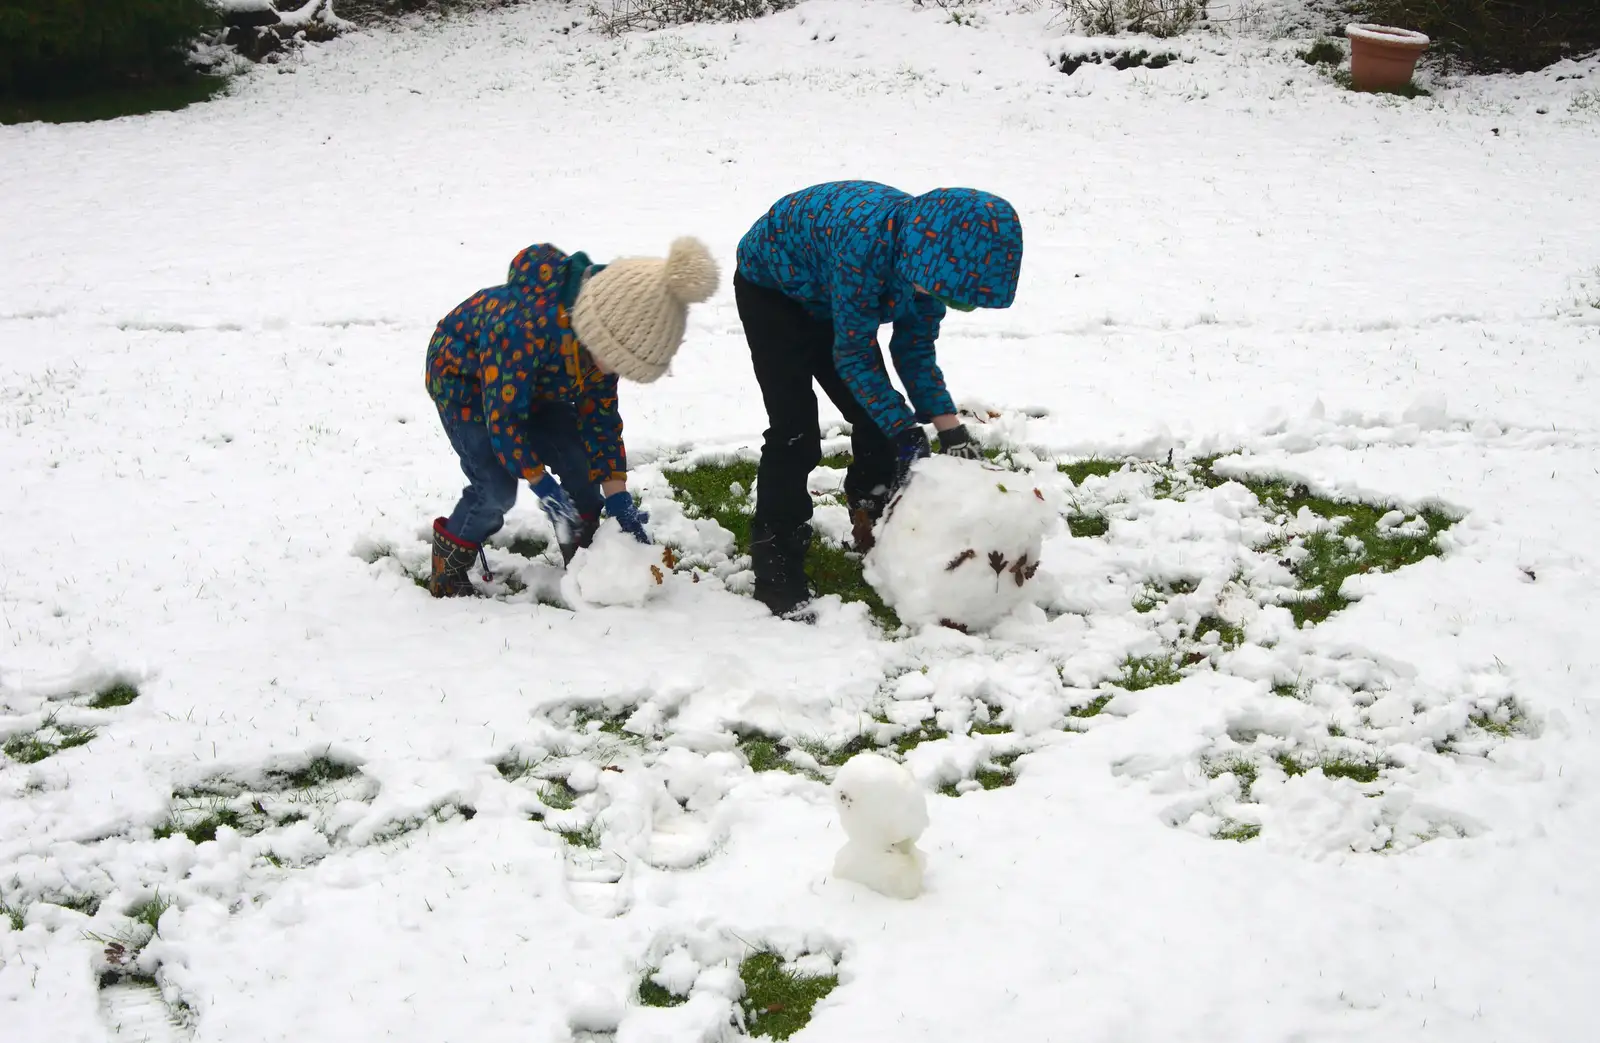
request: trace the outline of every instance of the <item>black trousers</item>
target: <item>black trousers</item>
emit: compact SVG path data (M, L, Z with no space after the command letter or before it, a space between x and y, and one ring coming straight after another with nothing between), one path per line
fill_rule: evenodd
M844 481L846 499L851 505L885 496L893 481L895 458L891 444L840 378L833 361L834 332L831 324L813 319L798 302L777 291L755 285L736 273L734 279L735 298L768 417L757 481L756 524L778 533L808 523L813 513L807 478L821 460L821 437L814 381L852 426L852 462Z

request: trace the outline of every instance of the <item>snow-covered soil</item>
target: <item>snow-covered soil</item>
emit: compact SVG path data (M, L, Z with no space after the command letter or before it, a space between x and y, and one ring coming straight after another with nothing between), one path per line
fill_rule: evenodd
M1049 14L982 7L972 27L934 6L813 0L768 21L606 41L570 28L578 10L538 4L408 32L348 36L245 79L231 97L181 112L93 125L0 127L0 743L0 925L0 1039L27 1043L162 1038L146 979L161 987L175 1040L694 1041L738 1036L736 963L756 948L839 978L800 1040L1581 1040L1591 1037L1600 954L1600 684L1600 427L1595 411L1600 341L1600 61L1443 85L1417 101L1351 95L1293 56L1295 41L1191 36L1164 69L1058 71L1059 54L1102 46L1052 28ZM562 609L554 565L514 555L511 540L543 531L535 506L520 504L490 563L526 584L495 602L436 603L414 585L429 521L450 506L462 480L423 388L422 355L433 322L535 240L606 258L701 235L727 264L742 231L782 192L837 176L987 188L1019 206L1028 243L1017 306L948 320L939 357L956 395L1057 508L1106 518L1106 535L1046 540L1036 604L982 636L936 627L885 636L859 604L828 603L814 627L773 620L749 600L726 534L672 502L664 468L757 445L764 420L729 291L697 310L674 376L624 398L635 477L658 533L688 555L641 607ZM1436 558L1350 582L1353 606L1299 630L1282 604L1282 564L1261 549L1276 520L1239 481L1174 488L1154 464L1072 481L1055 459L1223 455L1219 477L1282 476L1320 493L1394 505L1397 531L1431 507L1455 517ZM928 791L925 894L901 903L830 875L843 835L828 789L829 749L861 737L903 759ZM1176 684L1130 684L1129 666L1180 652ZM660 1009L636 1002L640 976L654 971L690 1002ZM138 687L125 705L89 705L117 679ZM1238 631L1196 649L1204 618ZM752 770L764 740L790 770Z

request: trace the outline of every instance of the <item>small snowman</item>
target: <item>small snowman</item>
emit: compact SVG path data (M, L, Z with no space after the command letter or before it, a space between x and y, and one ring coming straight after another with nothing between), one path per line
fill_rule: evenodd
M839 769L832 788L847 841L835 859L834 876L859 883L889 897L911 900L922 892L924 855L914 844L929 824L925 793L906 767L879 754L859 753Z

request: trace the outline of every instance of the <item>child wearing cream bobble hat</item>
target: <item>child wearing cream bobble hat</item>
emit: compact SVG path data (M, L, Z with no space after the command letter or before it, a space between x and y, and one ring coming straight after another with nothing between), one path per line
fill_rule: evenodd
M469 482L451 515L434 520L430 590L435 598L475 594L468 573L485 540L501 529L522 480L529 483L553 526L564 562L593 538L602 509L643 543L650 541L626 483L627 468L617 390L619 378L648 384L664 375L683 338L688 306L708 299L717 288L718 270L706 247L694 238L679 238L664 258L628 258L605 265L593 264L585 253L566 254L549 244L530 245L513 259L506 284L479 291L450 312L437 326L427 352L427 387Z

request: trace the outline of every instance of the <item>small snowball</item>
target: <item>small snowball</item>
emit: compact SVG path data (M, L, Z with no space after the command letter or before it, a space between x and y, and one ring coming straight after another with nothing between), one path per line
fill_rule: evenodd
M1379 518L1376 525L1380 529L1388 529L1399 525L1404 521L1406 516L1404 512L1399 510L1391 510Z
M567 1010L568 1023L574 1031L584 1031L596 1033L608 1033L615 1032L623 1016L623 1005L611 994L593 986L579 984L568 1003Z
M883 847L919 838L929 824L925 793L910 772L902 765L878 754L862 753L854 757L839 769L833 785L836 803L846 835L853 841Z
M663 562L663 549L657 546L642 544L612 523L601 527L590 547L578 550L561 582L562 595L570 604L596 606L640 606L661 586L669 569Z
M916 624L935 624L946 621L979 631L993 626L1030 597L1044 538L1060 520L1025 475L947 457L935 457L916 463L911 479L889 508L876 533L876 544L864 562L864 577L905 622Z

